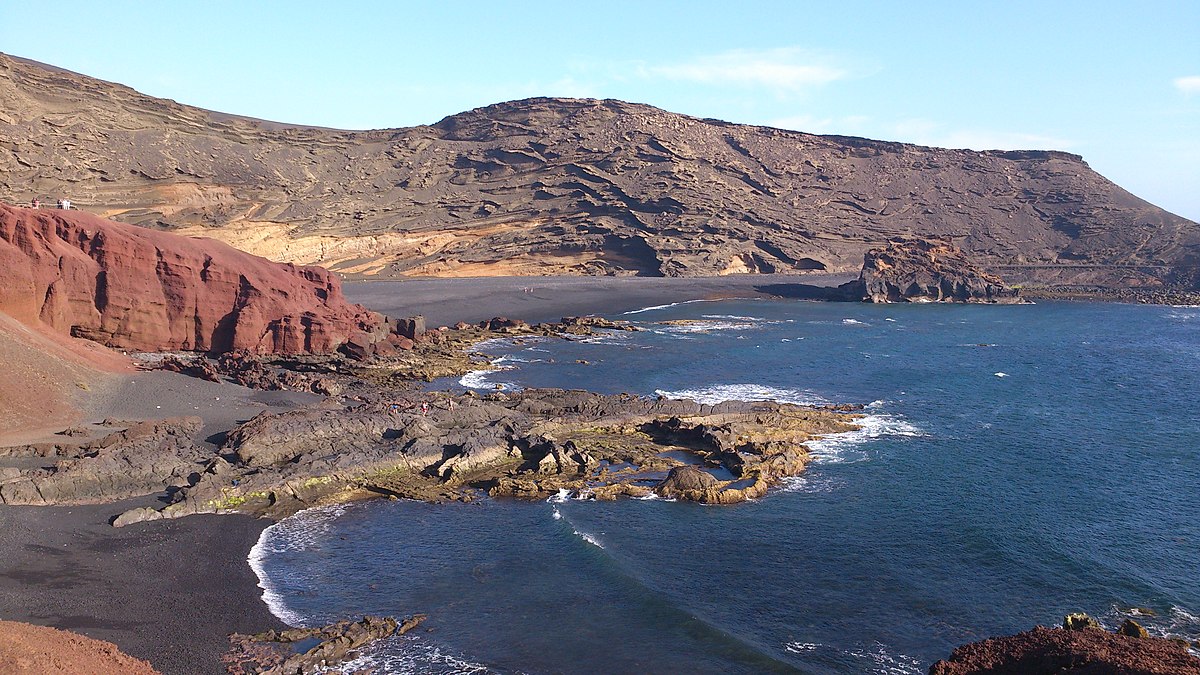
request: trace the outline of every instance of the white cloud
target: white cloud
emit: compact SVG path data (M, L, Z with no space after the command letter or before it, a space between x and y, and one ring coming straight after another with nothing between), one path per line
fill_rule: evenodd
M700 56L689 61L674 64L642 65L639 72L645 77L692 82L709 85L728 85L765 88L782 93L794 92L835 81L848 76L844 70L824 63L825 59L805 50L793 47L762 50L734 50L712 55Z
M1195 94L1200 93L1200 76L1188 76L1177 78L1173 81L1175 88L1186 94Z

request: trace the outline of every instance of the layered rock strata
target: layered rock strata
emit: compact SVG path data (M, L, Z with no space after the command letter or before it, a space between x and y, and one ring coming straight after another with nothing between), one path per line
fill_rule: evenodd
M859 300L876 303L907 302L946 302L1016 304L1023 302L1017 289L1007 287L999 277L981 270L959 249L948 241L917 239L897 239L880 248L872 249L865 254L863 267L857 280L842 285L838 290L847 300Z
M325 265L341 272L370 275L634 274L680 276L810 271L855 272L865 252L897 236L950 237L972 260L1017 282L1145 287L1195 285L1200 267L1200 230L1195 223L1157 208L1098 175L1077 155L1052 151L966 151L750 126L684 116L644 105L612 100L539 98L502 103L451 116L430 126L369 131L344 131L275 123L206 111L28 60L0 54L0 191L20 200L68 197L94 211L131 223L215 237L274 260Z
M115 524L233 510L282 516L320 503L383 495L433 500L470 499L483 494L542 499L564 490L600 499L651 495L713 503L734 503L760 497L783 478L801 473L810 459L804 442L824 435L856 429L854 414L766 402L702 405L697 402L556 390L527 390L512 394L462 395L411 394L407 398L351 406L329 405L255 417L231 431L220 449L203 450L186 436L199 421L187 419L140 425L97 442L54 446L54 454L64 457L51 469L10 469L0 480L0 502L14 504L81 503L107 501L140 494L163 493L170 503L161 509L141 508L122 515ZM698 490L681 484L679 466L709 477Z
M0 205L0 310L25 324L96 341L114 348L143 351L190 350L212 352L242 350L254 353L329 353L355 339L367 347L388 338L394 327L379 315L343 299L338 278L324 269L276 263L244 253L215 240L184 237L108 221L83 212L52 209L27 209Z

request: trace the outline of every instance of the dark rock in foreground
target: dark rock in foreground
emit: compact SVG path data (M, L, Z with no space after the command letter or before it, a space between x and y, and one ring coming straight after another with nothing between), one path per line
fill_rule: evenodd
M1186 642L1152 637L1135 637L1109 632L1097 627L1074 629L1037 627L1032 630L1012 636L990 639L956 648L949 659L937 662L929 670L930 675L1049 675L1075 674L1102 675L1121 674L1200 675L1200 659L1190 654Z
M379 640L406 633L422 623L427 616L419 614L399 621L391 617L366 616L360 622L342 621L319 628L296 628L250 635L234 634L229 636L231 648L221 659L228 672L235 674L292 675L306 675L328 672L330 668L354 657L355 651ZM314 641L316 643L305 650L296 647Z

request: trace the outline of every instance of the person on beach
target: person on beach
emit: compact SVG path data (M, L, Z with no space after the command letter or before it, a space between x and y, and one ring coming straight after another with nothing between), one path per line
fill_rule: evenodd
M35 198L32 199L31 204L31 208L36 209L40 209L40 203L39 199L35 197Z

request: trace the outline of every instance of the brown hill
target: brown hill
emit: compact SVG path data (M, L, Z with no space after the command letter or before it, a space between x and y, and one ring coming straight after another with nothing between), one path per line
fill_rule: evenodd
M59 334L87 338L111 347L146 351L189 350L220 352L240 349L261 353L332 352L357 333L388 333L381 316L344 300L337 277L321 268L275 263L237 250L215 240L188 238L109 221L78 211L14 208L0 203L0 311L29 326Z
M973 152L730 124L613 100L531 99L494 105L450 117L433 126L357 132L278 124L205 111L34 62L0 55L0 191L13 199L68 197L90 210L131 223L211 236L274 260L323 264L341 272L383 276L620 273L678 276L815 270L857 272L864 252L896 236L949 237L973 259L1012 280L1150 285L1166 282L1196 283L1200 257L1200 227L1135 197L1093 171L1076 155L1053 151Z

